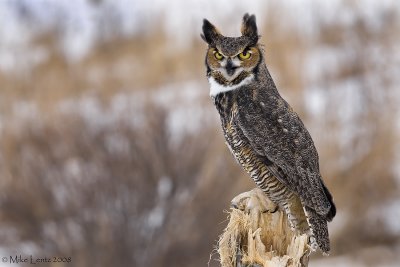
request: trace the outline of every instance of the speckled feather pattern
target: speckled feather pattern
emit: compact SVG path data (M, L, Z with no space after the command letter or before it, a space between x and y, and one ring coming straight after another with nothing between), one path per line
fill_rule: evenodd
M214 103L220 115L222 127L227 144L237 161L248 173L269 198L284 209L294 230L309 233L310 237L315 238L319 248L325 253L330 251L327 221L331 221L336 212L332 197L323 182L320 172L318 154L310 135L299 117L278 92L265 63L262 51L257 43L258 37L255 27L255 18L246 14L243 22L242 33L249 33L256 36L224 37L215 29L215 35L210 34L206 21L203 27L204 37L211 47L216 47L225 54L234 55L249 46L258 47L260 55L252 71L254 78L251 82L230 91L222 92L213 97ZM208 65L206 59L207 77L217 77L222 84L226 82L217 75L218 71Z

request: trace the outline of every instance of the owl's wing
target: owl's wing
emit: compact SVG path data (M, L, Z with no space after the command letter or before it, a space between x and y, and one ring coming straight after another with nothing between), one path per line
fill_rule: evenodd
M285 185L299 196L304 205L311 207L319 214L331 219L334 206L331 195L324 185L320 175L319 169L318 156L315 146L309 133L298 116L284 100L279 96L268 96L268 100L256 102L248 99L244 100L239 99L239 107L235 123L240 128L254 150L261 156L265 158L265 162L271 172Z

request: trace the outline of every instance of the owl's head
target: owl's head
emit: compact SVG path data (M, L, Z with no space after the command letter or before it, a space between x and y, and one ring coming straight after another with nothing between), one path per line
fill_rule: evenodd
M235 86L240 84L246 79L254 77L253 73L261 60L261 51L258 42L259 37L256 24L256 19L254 15L244 14L241 30L242 36L238 37L226 37L221 34L214 25L204 18L202 30L203 29L202 39L208 44L208 49L206 55L207 76L220 85L227 87Z

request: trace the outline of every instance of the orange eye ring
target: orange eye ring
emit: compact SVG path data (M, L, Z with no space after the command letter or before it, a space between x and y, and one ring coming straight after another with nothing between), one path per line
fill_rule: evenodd
M241 60L245 60L250 58L251 56L251 52L247 50L245 50L239 54L239 59Z
M223 55L216 50L214 52L214 56L217 60L221 60L225 57Z

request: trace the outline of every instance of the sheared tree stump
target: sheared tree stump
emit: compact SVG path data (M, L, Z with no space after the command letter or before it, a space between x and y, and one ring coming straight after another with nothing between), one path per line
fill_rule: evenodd
M255 189L241 194L235 197L232 201L232 207L229 216L229 222L218 242L218 252L220 256L220 262L222 267L288 267L308 266L308 262L310 251L307 234L300 235L293 232L288 223L286 214L267 198L265 194L259 189Z

